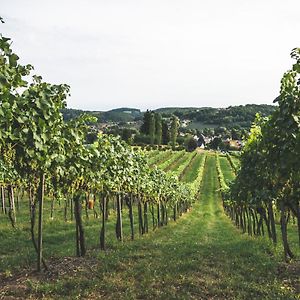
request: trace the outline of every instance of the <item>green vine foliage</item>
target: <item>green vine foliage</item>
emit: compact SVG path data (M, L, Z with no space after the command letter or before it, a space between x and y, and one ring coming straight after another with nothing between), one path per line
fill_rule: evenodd
M227 208L233 207L236 209L242 207L251 208L263 214L264 209L268 208L269 215L273 208L280 211L281 228L286 259L293 257L293 254L289 247L287 239L287 226L288 214L294 215L298 221L299 241L300 243L300 210L299 206L300 192L300 159L299 161L300 150L300 48L294 48L291 53L291 57L296 60L291 70L287 71L283 76L281 83L280 96L274 101L278 103L278 109L268 118L257 117L243 151L241 158L241 168L238 173L235 181L231 187L231 191L225 202Z
M25 78L29 78L33 69L31 65L19 65L19 57L12 51L9 38L0 36L0 183L2 187L24 188L30 196L31 205L29 213L31 218L31 231L33 243L38 255L38 270L42 262L47 267L42 257L42 231L44 194L59 199L63 197L74 200L76 211L76 230L79 234L80 241L77 253L81 255L85 254L84 239L84 233L80 215L81 201L87 193L113 198L120 195L123 200L129 197L136 199L136 203L144 204L144 219L147 215L147 205L162 205L164 215L167 207L184 212L195 199L196 187L183 184L178 180L177 176L167 174L157 169L150 169L147 163L145 155L142 151L134 151L130 146L113 136L99 134L97 140L92 144L86 144L86 138L88 131L88 124L94 121L85 115L66 123L63 119L61 111L66 105L66 100L70 89L67 84L55 85L44 82L40 76L32 76L29 83ZM39 213L38 244L35 240L35 206L39 202ZM163 220L168 221L165 215Z

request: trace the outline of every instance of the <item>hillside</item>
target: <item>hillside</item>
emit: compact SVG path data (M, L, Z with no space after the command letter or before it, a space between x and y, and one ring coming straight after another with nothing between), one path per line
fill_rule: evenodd
M69 120L77 117L82 114L87 114L92 115L98 119L98 122L129 122L134 121L138 119L141 119L143 114L142 113L139 109L131 108L119 108L107 111L90 111L68 108L66 108L62 110L62 112L65 120Z
M162 113L163 116L167 116L170 114L174 114L182 120L186 119L191 120L190 128L199 129L208 128L212 128L220 126L229 127L227 128L235 127L239 127L246 128L250 127L254 119L256 114L258 113L264 116L268 116L275 110L276 106L272 105L267 105L263 104L259 105L255 104L246 104L248 105L231 106L224 108L212 108L208 107L190 108L162 108L155 111Z
M274 111L276 106L272 105L268 105L246 104L248 105L231 106L224 108L218 108L202 107L194 108L190 107L182 108L175 107L171 108L169 107L156 109L155 112L161 113L163 117L170 117L173 113L181 120L185 120L187 119L191 121L190 127L197 129L209 128L221 126L229 127L229 128L237 126L244 128L250 127L255 117L256 113L259 113L264 116L268 116ZM143 112L138 109L132 108L119 108L107 111L87 111L67 108L63 110L64 119L67 120L78 116L83 113L90 114L97 117L99 122L105 123L108 122L131 122L141 120L143 116Z

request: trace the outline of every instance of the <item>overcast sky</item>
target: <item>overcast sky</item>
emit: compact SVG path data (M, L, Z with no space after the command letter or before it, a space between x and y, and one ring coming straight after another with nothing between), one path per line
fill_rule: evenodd
M300 0L294 0L118 0L53 0L49 1L19 0L1 0L0 13L6 23L0 26L0 33L13 39L13 49L21 58L21 63L31 63L35 68L35 73L43 76L44 80L53 83L68 83L71 87L71 96L68 100L68 107L95 110L105 110L118 107L134 107L143 109L170 106L205 106L222 107L250 103L271 103L278 94L282 75L293 63L289 55L292 48L300 46Z

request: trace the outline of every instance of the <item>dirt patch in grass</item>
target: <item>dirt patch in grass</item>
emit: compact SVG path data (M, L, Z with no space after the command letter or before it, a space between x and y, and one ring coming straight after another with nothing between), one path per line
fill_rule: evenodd
M280 263L278 267L277 272L278 277L282 282L282 288L287 289L289 289L295 293L300 299L300 260L295 260L297 261L293 261L290 263Z
M98 275L96 273L96 268L99 267L99 260L95 258L87 256L88 257L74 257L52 258L48 259L47 262L49 270L41 272L34 271L32 269L24 269L20 272L14 274L4 273L0 273L0 299L36 299L36 296L33 297L32 293L34 289L35 284L42 282L52 283L62 279L63 278L76 277L93 278Z

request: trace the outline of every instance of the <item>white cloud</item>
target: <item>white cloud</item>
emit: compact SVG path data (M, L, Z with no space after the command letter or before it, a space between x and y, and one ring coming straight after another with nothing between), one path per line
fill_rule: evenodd
M281 76L291 65L290 50L299 45L298 33L300 28L300 20L298 16L300 5L299 0L243 0L202 0L180 0L85 1L55 0L49 1L11 0L1 5L1 14L6 22L1 29L2 34L13 38L13 47L25 63L32 63L37 73L41 74L45 80L55 83L67 83L71 85L71 97L68 101L69 107L100 110L123 106L137 107L142 109L166 106L225 106L248 103L271 103L278 93Z

